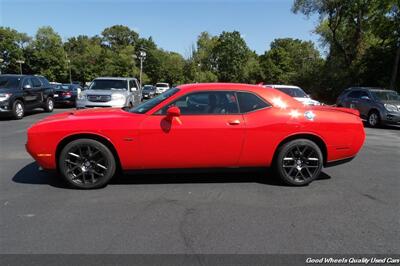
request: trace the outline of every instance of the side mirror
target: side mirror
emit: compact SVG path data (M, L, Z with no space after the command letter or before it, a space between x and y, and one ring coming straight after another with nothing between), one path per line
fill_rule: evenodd
M30 89L33 87L29 84L27 84L23 86L23 89Z
M167 109L167 118L171 119L175 117L179 117L181 113L179 108L175 106L172 106Z
M367 96L362 96L361 99L364 100L369 100L371 99Z

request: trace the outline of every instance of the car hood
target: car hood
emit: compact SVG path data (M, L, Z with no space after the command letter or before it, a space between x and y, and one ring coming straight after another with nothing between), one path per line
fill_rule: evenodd
M10 93L15 92L15 89L5 88L1 88L0 86L0 93Z
M320 105L320 102L312 99L311 98L299 97L294 97L294 99L296 99L298 101L302 102L303 104L310 105Z
M126 90L85 90L81 92L83 93L81 94L88 95L107 95L120 94L124 94L124 95L128 94L128 91Z
M381 102L384 104L389 104L397 106L400 106L400 100L385 100L387 101L382 100Z

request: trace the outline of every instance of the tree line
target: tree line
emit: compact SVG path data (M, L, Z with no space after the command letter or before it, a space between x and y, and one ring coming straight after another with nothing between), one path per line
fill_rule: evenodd
M321 44L327 52L323 57L312 42L289 38L276 39L270 44L270 48L260 55L250 49L238 31L224 32L215 36L205 32L200 33L195 44L191 47L189 56L185 58L179 53L166 51L156 45L152 38L144 38L127 26L117 25L106 28L98 35L91 37L84 35L69 38L65 41L50 27L40 27L33 37L6 27L0 27L0 56L2 73L20 73L19 60L23 60L22 69L23 73L45 75L50 81L68 82L71 74L73 81L87 82L98 76L139 76L140 66L140 51L145 51L147 55L143 65L143 83L167 82L171 84L202 82L241 82L255 84L259 82L293 84L303 87L316 98L330 102L346 87L355 85L376 86L391 88L399 88L400 26L400 13L398 0L295 0L291 11L307 16L318 15L318 23L314 32L319 35Z

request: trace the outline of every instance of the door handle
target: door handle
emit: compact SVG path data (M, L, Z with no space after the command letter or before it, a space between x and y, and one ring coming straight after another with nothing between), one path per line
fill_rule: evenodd
M230 125L239 125L240 124L240 120L236 119L237 120L232 120L227 123Z

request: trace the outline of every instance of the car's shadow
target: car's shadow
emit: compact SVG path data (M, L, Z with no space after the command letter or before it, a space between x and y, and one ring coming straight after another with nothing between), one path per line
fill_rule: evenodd
M373 127L369 126L367 122L365 121L363 121L364 126L365 128L380 129L396 130L400 130L400 125L393 125L389 124L383 125L377 127Z
M200 172L194 171L177 172L159 173L139 173L127 175L120 174L113 178L109 185L118 185L122 184L126 185L131 184L170 184L201 183L257 183L274 186L287 186L274 176L273 172L269 169L256 169L222 170L208 169ZM70 188L63 179L54 172L39 171L37 164L33 162L27 165L17 172L12 179L15 183L38 185L48 185L59 188ZM322 172L317 180L323 180L332 178L327 174Z
M41 109L32 109L34 110L25 111L24 117L27 117L38 114L45 113L45 111ZM0 121L15 120L11 115L6 114L2 114L0 117Z

